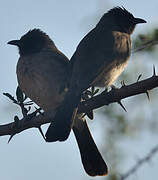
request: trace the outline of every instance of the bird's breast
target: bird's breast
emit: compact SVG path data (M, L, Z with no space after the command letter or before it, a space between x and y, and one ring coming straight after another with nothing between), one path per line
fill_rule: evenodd
M102 87L107 87L112 85L119 76L124 70L127 65L128 61L124 61L126 62L120 64L120 65L113 64L112 63L110 67L104 68L104 69L100 75L100 76L97 77L93 83L93 86Z
M115 58L117 58L119 60L126 61L126 59L130 56L131 50L131 40L129 35L128 34L115 31L113 32L114 42L113 51L115 54Z
M55 80L54 79L53 68L50 68L53 70L49 70L51 65L52 64L47 64L46 69L43 63L40 66L40 63L34 63L35 61L30 62L28 61L19 60L17 66L17 74L18 82L19 86L24 93L32 100L42 108L45 110L54 109L58 107L63 99L63 93L59 94L59 87ZM55 86L54 84L55 82Z
M131 43L130 36L127 34L119 32L113 32L113 47L110 48L112 48L111 53L108 54L108 58L106 57L106 60L101 72L99 76L97 76L97 77L93 83L94 86L102 87L106 87L112 85L114 82L124 70L127 65L130 56L131 50ZM106 54L104 55L106 56Z

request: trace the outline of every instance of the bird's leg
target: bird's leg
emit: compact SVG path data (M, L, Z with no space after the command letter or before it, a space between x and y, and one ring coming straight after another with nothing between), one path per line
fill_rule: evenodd
M86 101L87 100L94 97L99 91L99 89L95 89L95 87L93 86L88 90L84 91L84 93L82 95L82 99ZM94 118L93 111L92 109L91 111L87 111L84 115L83 113L83 118L86 114L89 118L90 119L92 120Z
M113 84L109 87L111 87L111 90L119 89L114 85Z
M89 90L87 90L83 92L82 96L82 100L86 101L87 100L91 98L91 91ZM85 117L87 115L89 119L91 119L92 121L93 117L93 111L86 111L83 115L82 117Z
M125 87L126 85L124 80L122 80L121 83L122 87Z

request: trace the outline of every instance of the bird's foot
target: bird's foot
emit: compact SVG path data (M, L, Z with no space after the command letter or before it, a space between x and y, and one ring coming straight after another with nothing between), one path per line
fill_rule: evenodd
M111 90L119 89L114 85L109 86L111 87Z

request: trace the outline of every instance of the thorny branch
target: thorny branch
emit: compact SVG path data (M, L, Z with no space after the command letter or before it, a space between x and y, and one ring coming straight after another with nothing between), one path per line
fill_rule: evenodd
M122 99L129 98L127 97L133 96L144 93L146 93L150 90L155 88L158 87L158 77L155 72L155 68L153 68L153 76L144 80L140 81L137 81L137 82L130 85L124 85L119 89L113 89L109 92L105 91L100 94L80 103L78 107L78 111L79 113L83 113L95 109L99 108L105 105L108 105L115 102L120 103ZM54 111L50 111L48 112L40 113L39 115L28 119L27 116L22 118L18 123L18 128L13 128L15 127L15 123L13 122L8 124L2 125L0 125L0 136L16 134L21 132L24 130L31 128L38 128L42 125L51 122L56 112Z
M148 163L158 151L158 145L157 145L153 148L152 148L150 152L143 158L137 161L137 163L130 169L124 174L122 175L121 176L120 180L125 180L126 179L137 171L140 167L146 163Z
M141 51L145 49L158 44L158 41L152 40L150 41L149 41L145 43L139 47L133 50L132 52L135 53L139 51Z
M157 77L155 73L155 69L154 67L154 72L153 76L147 79L140 81L137 82L130 85L124 85L119 89L113 89L110 91L106 93L104 92L97 96L81 103L80 102L79 109L79 113L84 112L84 108L86 107L86 110L89 111L95 109L96 109L105 105L108 105L112 103L119 102L123 99L140 94L145 93L147 94L149 91L150 90L155 88L158 87L158 75Z
M25 96L24 94L19 87L19 85L16 90L16 98L8 93L4 93L2 94L9 98L12 102L20 107L23 117L23 118L27 119L27 122L30 118L31 119L37 115L37 113L42 113L40 112L41 108L38 108L38 110L35 106L36 111L33 111L35 112L29 114L30 109L31 111L31 106L29 106L33 104L33 102L31 101L26 102L27 98L26 94ZM21 126L19 124L20 121L18 116L14 116L14 123L12 127L12 132L9 138L8 143L10 142L12 138L16 135L19 130L19 129ZM41 126L38 127L40 133L42 136L45 141L45 137L41 128ZM28 108L25 107L27 106Z

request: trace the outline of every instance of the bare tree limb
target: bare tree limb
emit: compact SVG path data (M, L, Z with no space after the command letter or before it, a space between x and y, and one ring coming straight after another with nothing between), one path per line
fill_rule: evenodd
M83 101L79 106L79 113L84 112L84 108L86 107L86 110L89 111L95 109L96 109L105 105L108 105L112 103L119 102L123 99L140 94L145 93L150 90L155 88L158 87L158 76L154 75L153 76L149 78L135 83L127 86L126 85L121 87L120 89L112 89L110 92L106 93L104 92L99 95L92 98L86 101Z
M151 40L143 44L139 47L133 50L132 53L136 53L145 49L149 48L158 44L158 41L154 40Z
M152 157L153 159L154 154L155 156L157 152L158 154L158 145L155 146L155 147L151 149L151 150L146 156L139 160L138 160L136 164L124 174L122 175L121 176L120 180L125 180L126 179L133 174L141 167L146 163L148 163L151 159Z
M95 109L99 108L105 105L109 105L110 103L119 102L123 99L128 98L126 97L134 96L140 94L145 93L150 90L155 88L158 87L158 77L155 73L155 68L153 76L147 79L141 81L137 81L137 82L130 85L127 85L123 86L119 89L112 89L112 90L108 92L104 92L87 100L80 103L79 106L78 111L79 113L83 113ZM16 134L30 128L38 128L42 125L51 122L56 112L54 111L48 111L50 112L45 112L36 116L31 118L25 117L18 121L18 128L16 127L15 129L15 122L3 125L0 125L0 136Z
M55 111L50 111L52 112L45 112L41 114L37 115L39 116L33 116L30 120L30 117L25 117L20 120L19 120L18 124L18 128L15 128L14 122L3 125L0 125L0 136L16 134L21 132L27 129L32 128L39 128L41 125L51 122L51 120L54 116L55 115Z

